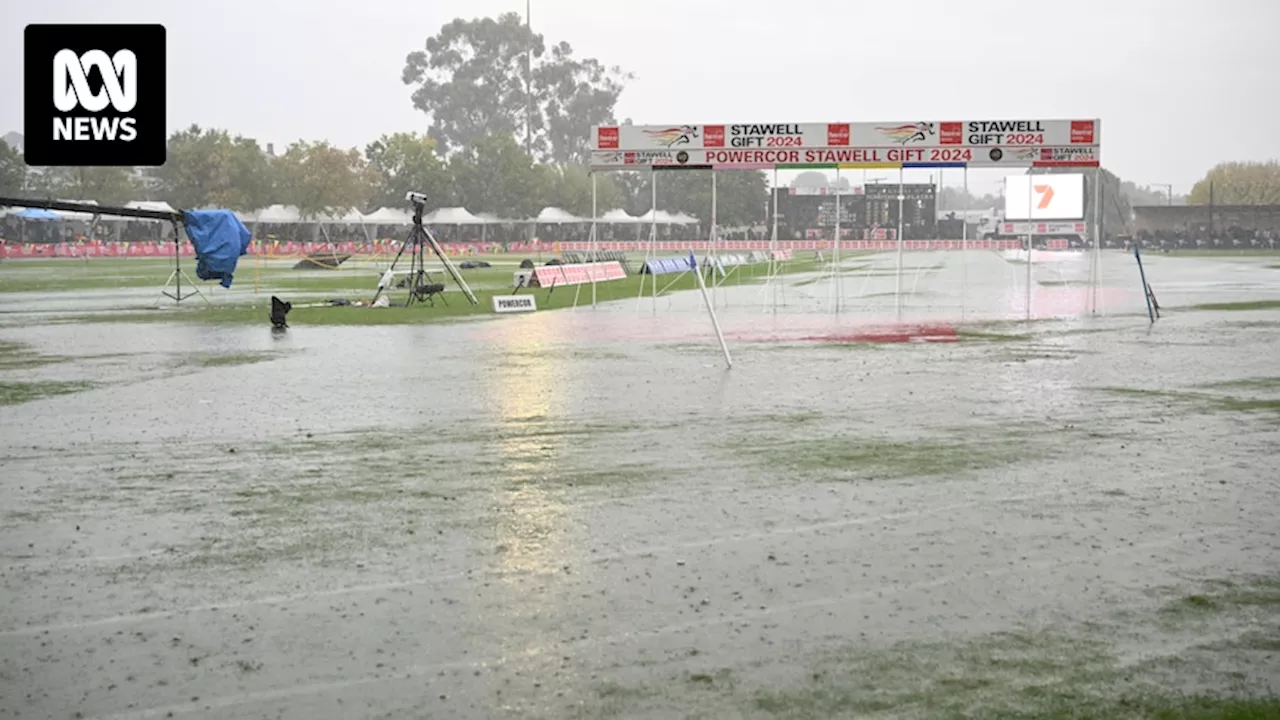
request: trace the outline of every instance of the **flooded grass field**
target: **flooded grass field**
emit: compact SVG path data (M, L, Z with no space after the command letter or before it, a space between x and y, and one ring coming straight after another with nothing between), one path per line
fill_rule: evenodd
M134 317L159 288L94 281L84 290L7 285L20 263L0 264L0 717L45 718L1272 718L1280 716L1280 273L1273 257L1148 257L1146 267L1164 316L1151 326L1131 256L1105 254L1098 315L1091 314L1087 261L1033 262L1029 292L1026 261L977 252L907 255L899 294L893 254L850 257L839 273L818 262L768 283L727 284L711 292L735 365L727 371L697 290L654 296L619 291L596 305L460 323L403 315L363 325L358 308L294 312L288 332L273 334L249 284L158 318Z

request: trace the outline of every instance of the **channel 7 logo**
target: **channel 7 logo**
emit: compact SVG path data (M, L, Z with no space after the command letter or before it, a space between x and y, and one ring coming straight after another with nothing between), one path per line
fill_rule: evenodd
M27 25L24 40L24 155L28 166L159 166L165 163L167 138L166 119L166 35L163 25Z

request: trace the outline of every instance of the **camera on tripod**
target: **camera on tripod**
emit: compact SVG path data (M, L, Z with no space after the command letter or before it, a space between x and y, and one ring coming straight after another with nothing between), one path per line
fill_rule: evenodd
M426 267L426 257L429 250L440 262L446 272L454 281L472 305L478 305L478 300L436 239L424 225L424 214L427 198L425 192L407 191L405 200L413 205L414 212L411 230L388 268L382 275L371 305L373 305L393 283L397 288L407 288L409 292L405 303L407 307L418 301L426 301L434 306L434 298L438 296L444 301L444 284L430 281L431 272ZM396 268L407 249L409 268L407 273L398 273ZM404 274L404 279L395 284L394 279L397 274Z

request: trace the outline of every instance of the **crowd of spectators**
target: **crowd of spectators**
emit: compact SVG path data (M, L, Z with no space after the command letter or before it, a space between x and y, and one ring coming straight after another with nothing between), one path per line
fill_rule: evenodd
M1276 250L1280 236L1280 232L1275 229L1258 230L1233 226L1212 233L1206 228L1198 230L1158 230L1152 233L1141 229L1135 237L1142 247L1166 251L1185 250Z
M1207 228L1147 231L1143 229L1133 236L1107 234L1102 245L1109 249L1126 249L1134 239L1145 248L1163 251L1196 250L1280 250L1280 228L1254 229L1232 226L1211 231ZM391 225L383 226L292 224L258 224L252 229L258 241L360 243L381 239L401 240L409 228ZM91 229L89 223L37 221L8 216L0 218L0 238L7 242L47 244L88 241ZM523 243L529 239L529 226L522 224L497 224L493 225L439 226L431 228L442 243ZM93 239L108 242L153 242L166 240L171 228L167 224L141 221L100 222L92 228ZM587 224L537 225L534 236L543 242L589 241L591 227ZM650 226L601 224L596 227L601 241L647 240ZM700 238L706 230L698 226L659 225L658 240L678 240ZM726 240L766 240L772 231L764 225L746 228L721 228L720 237ZM1073 236L1067 239L1071 248L1081 249L1090 246L1089 238ZM1037 238L1036 246L1047 246L1047 238ZM789 239L783 227L779 227L779 237ZM846 233L852 239L856 234Z

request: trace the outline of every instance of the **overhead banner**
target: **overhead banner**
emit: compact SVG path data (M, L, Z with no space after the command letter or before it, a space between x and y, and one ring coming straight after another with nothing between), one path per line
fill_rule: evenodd
M1054 175L1018 175L1005 177L1005 207L1004 218L1011 221L1030 220L1038 221L1049 220L1079 220L1084 218L1084 174L1058 174Z
M598 126L591 129L592 167L604 169L622 169L627 167L700 168L848 167L1071 166L1095 166L1099 165L1100 121L1096 120L998 120L923 122L635 126Z
M1097 148L1071 147L1036 148L1018 147L966 148L922 148L827 148L752 150L716 150L710 149L647 151L593 151L591 158L591 168L604 170L675 169L853 169L979 167L1097 167L1099 163Z

